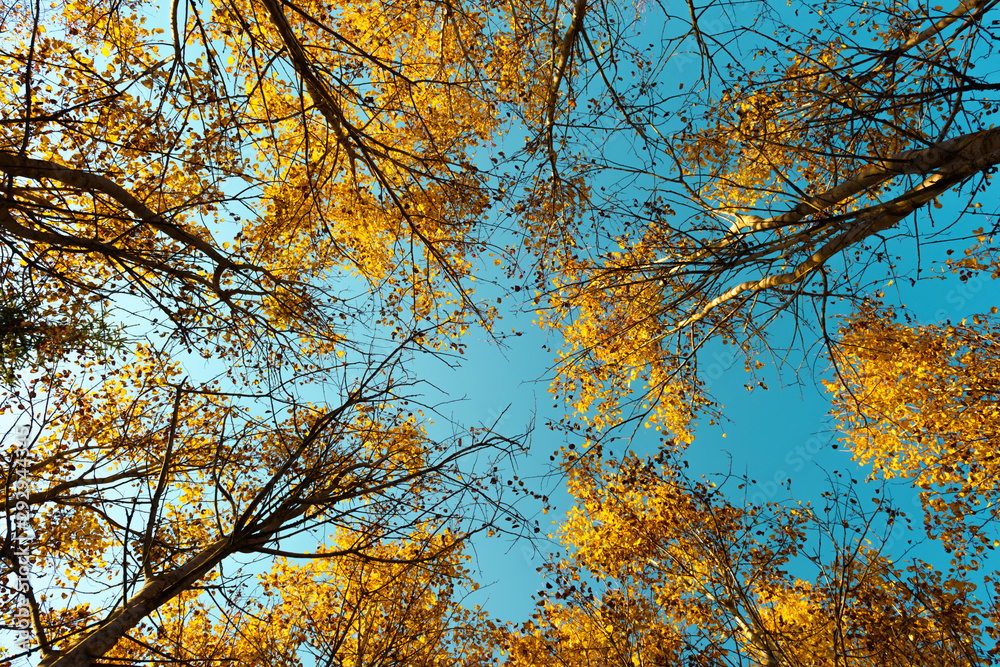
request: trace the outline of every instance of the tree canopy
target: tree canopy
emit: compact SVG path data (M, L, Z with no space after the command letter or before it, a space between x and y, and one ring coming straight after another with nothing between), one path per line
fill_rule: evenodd
M0 662L55 667L126 664L374 667L756 665L984 665L996 662L1000 588L997 435L1000 399L997 308L930 319L907 307L893 286L959 285L1000 277L994 173L1000 161L995 1L968 0L946 7L873 0L790 1L688 0L683 3L408 0L115 1L6 2L0 15L0 413L4 522L0 547ZM690 467L700 431L728 414L702 374L708 351L721 348L743 363L748 389L768 390L758 373L774 371L825 390L838 435L828 443L854 459L810 497L758 500L746 475ZM476 338L500 347L526 332L554 355L550 368L517 366L526 381L545 376L559 411L536 433L439 409L458 396L436 386L417 357L462 367ZM486 537L527 541L548 554L532 618L509 619L477 603L476 549ZM513 474L523 468L547 472L546 487ZM539 514L557 519L546 538ZM569 501L549 501L553 483Z

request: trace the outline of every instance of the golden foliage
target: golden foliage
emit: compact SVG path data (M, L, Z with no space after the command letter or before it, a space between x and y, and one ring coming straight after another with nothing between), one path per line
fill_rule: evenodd
M873 477L909 479L920 491L928 527L967 565L977 566L984 552L996 546L991 538L980 532L983 522L997 520L1000 467L997 454L1000 389L1000 331L994 315L975 316L956 324L912 326L896 322L892 311L866 305L845 322L836 357L836 376L827 383L844 436L842 440L859 462L871 465Z

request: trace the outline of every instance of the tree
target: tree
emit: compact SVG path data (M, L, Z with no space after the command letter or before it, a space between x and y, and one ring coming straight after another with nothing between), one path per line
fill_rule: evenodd
M397 664L463 654L465 616L450 604L463 584L462 542L518 513L494 487L490 461L519 452L521 443L480 426L431 427L426 407L409 402L419 382L402 362L413 350L462 351L461 335L473 322L490 328L496 308L475 296L469 271L491 247L483 218L493 199L494 174L471 166L471 153L504 133L499 107L533 108L531 61L539 58L537 26L552 10L512 4L465 7L456 4L220 2L205 10L194 3L112 4L85 1L5 7L0 67L5 92L0 105L0 210L4 295L30 284L32 291L10 311L20 382L6 395L2 410L18 420L3 440L5 530L0 552L5 577L3 625L30 630L30 639L5 655L54 667L120 660L153 660L179 664L298 660L311 648L328 661ZM32 334L70 312L72 321L124 327L122 344L109 349L61 344L45 355ZM322 613L356 615L344 627L302 627L296 592L315 597L325 579L338 587ZM281 586L289 597L275 606L245 589L263 557L301 559L313 565L278 564L257 589ZM289 632L269 647L262 644L266 615L282 619ZM417 627L428 644L415 646Z
M52 9L18 5L6 19L11 35L26 42L4 53L7 78L24 89L5 103L0 168L8 183L2 222L10 258L23 263L33 279L51 281L42 291L66 299L134 293L156 304L175 335L188 342L226 325L252 345L259 328L273 335L294 326L322 339L339 320L338 297L318 280L336 271L355 273L383 296L386 322L415 317L459 328L469 312L488 323L492 311L472 300L464 283L471 259L484 249L478 224L491 200L487 173L471 167L468 153L503 132L494 108L527 83L510 76L525 64L511 61L504 44L525 38L504 29L505 17L496 8L477 14L428 6L412 15L408 3L379 5L387 21L374 26L360 6L342 17L337 6L267 4L221 4L205 17L187 5L172 3L170 33L163 42L163 28L146 28L141 10L123 7L108 13L98 4L72 3ZM414 326L398 324L399 340ZM520 51L532 58L530 40Z
M917 559L905 565L894 563L888 550L900 535L911 536L908 519L883 496L867 504L854 480L838 480L817 506L792 502L749 503L745 489L754 482L732 476L720 483L690 477L674 454L664 448L656 458L632 455L605 464L583 459L572 462L569 487L577 503L559 532L568 555L551 565L552 581L533 620L500 634L510 665L564 664L639 667L685 663L703 665L956 665L993 664L996 612L975 595L976 584L953 570L944 573Z
M181 596L155 616L141 634L117 647L113 658L130 662L170 659L179 663L300 664L311 658L321 664L365 665L436 664L458 660L471 665L483 659L482 641L474 633L487 630L481 613L463 609L456 591L462 586L475 587L460 563L461 542L444 558L429 558L412 550L427 542L424 537L409 535L405 543L388 544L365 557L349 553L339 559L314 559L298 565L281 558L262 576L257 597L243 600L242 611L213 624L211 611L194 595ZM357 536L341 534L336 541L350 551ZM448 541L446 535L439 535L442 547Z
M28 472L20 483L30 490L7 497L8 517L22 501L33 509L31 549L19 548L10 532L2 554L15 573L25 567L50 579L43 592L10 590L6 615L13 626L24 595L44 664L89 664L125 641L143 642L151 620L181 604L205 605L201 591L210 591L217 622L249 612L241 606L241 590L245 585L240 554L393 562L393 556L379 555L392 542L403 542L399 566L448 558L466 536L494 523L499 508L483 504L490 497L479 479L458 467L464 456L492 449L508 453L514 445L484 431L467 432L468 444L430 441L414 414L392 404L393 394L357 385L340 407L290 405L283 416L261 417L208 386L186 387L177 368L159 366L139 349L139 361L128 365L81 401L61 387L49 387L46 399L65 410L48 415L42 434L27 448ZM336 542L322 538L329 531L348 532ZM156 637L169 645L170 632Z
M553 389L571 408L559 425L585 438L585 453L563 459L574 504L559 533L567 554L549 564L553 579L532 620L501 636L513 664L737 664L778 665L993 664L996 654L996 569L984 564L995 545L995 463L994 318L983 316L925 326L871 305L886 300L886 281L925 278L924 253L937 262L958 250L962 259L941 262L964 282L977 272L997 274L993 236L991 177L1000 161L1000 135L987 118L997 107L993 74L974 71L995 51L992 3L965 2L948 9L888 3L793 3L785 16L751 11L710 31L708 16L720 6L692 4L685 43L702 61L679 85L697 89L677 105L664 90L663 48L648 55L621 42L577 50L592 72L605 73L576 127L630 135L632 153L623 140L601 160L590 153L574 166L595 175L578 233L538 248L547 269L538 281L540 318L564 336ZM791 346L809 349L819 340L834 365L827 380L847 448L872 470L867 484L833 474L833 488L817 505L750 501L751 479L691 479L682 457L700 415L721 415L698 376L698 357L708 345L732 345L750 372L763 367L777 320L794 326ZM919 538L880 481L907 477L919 488L927 531L954 558L946 570L907 555ZM632 420L673 435L657 459L629 454L618 461L603 461L608 443ZM846 310L846 320L838 335L827 322ZM630 69L635 85L621 84L618 76Z
M987 28L994 6L985 2L962 2L952 9L906 7L892 3L835 3L794 5L796 17L778 17L772 33L767 12L756 13L753 24L708 32L695 26L698 50L706 60L701 87L681 105L669 105L656 57L615 51L633 70L638 84L625 90L613 85L603 94L611 100L582 112L637 137L633 162L603 163L603 180L617 169L628 184L592 191L586 208L594 224L574 250L557 250L541 307L544 320L564 333L566 342L561 372L553 386L589 426L602 429L635 415L622 408L633 401L643 419L689 441L697 414L717 412L697 380L697 353L713 339L739 347L751 371L760 360L755 353L769 346L768 324L789 312L800 325L823 321L837 299L852 300L890 279L922 277L922 249L944 243L970 255L952 267L965 272L995 268L987 206L991 175L1000 159L1000 133L987 122L997 105L992 72L976 71L977 61L993 51L995 38ZM923 222L944 202L959 214L955 220Z
M9 267L8 274L2 282L7 290L0 298L0 356L3 366L3 383L9 386L17 385L16 372L32 365L40 365L68 355L74 351L83 352L90 351L97 355L121 348L124 344L121 331L112 327L102 311L83 301L76 301L76 309L60 310L47 305L43 307L42 301L32 282L23 275L19 276Z

